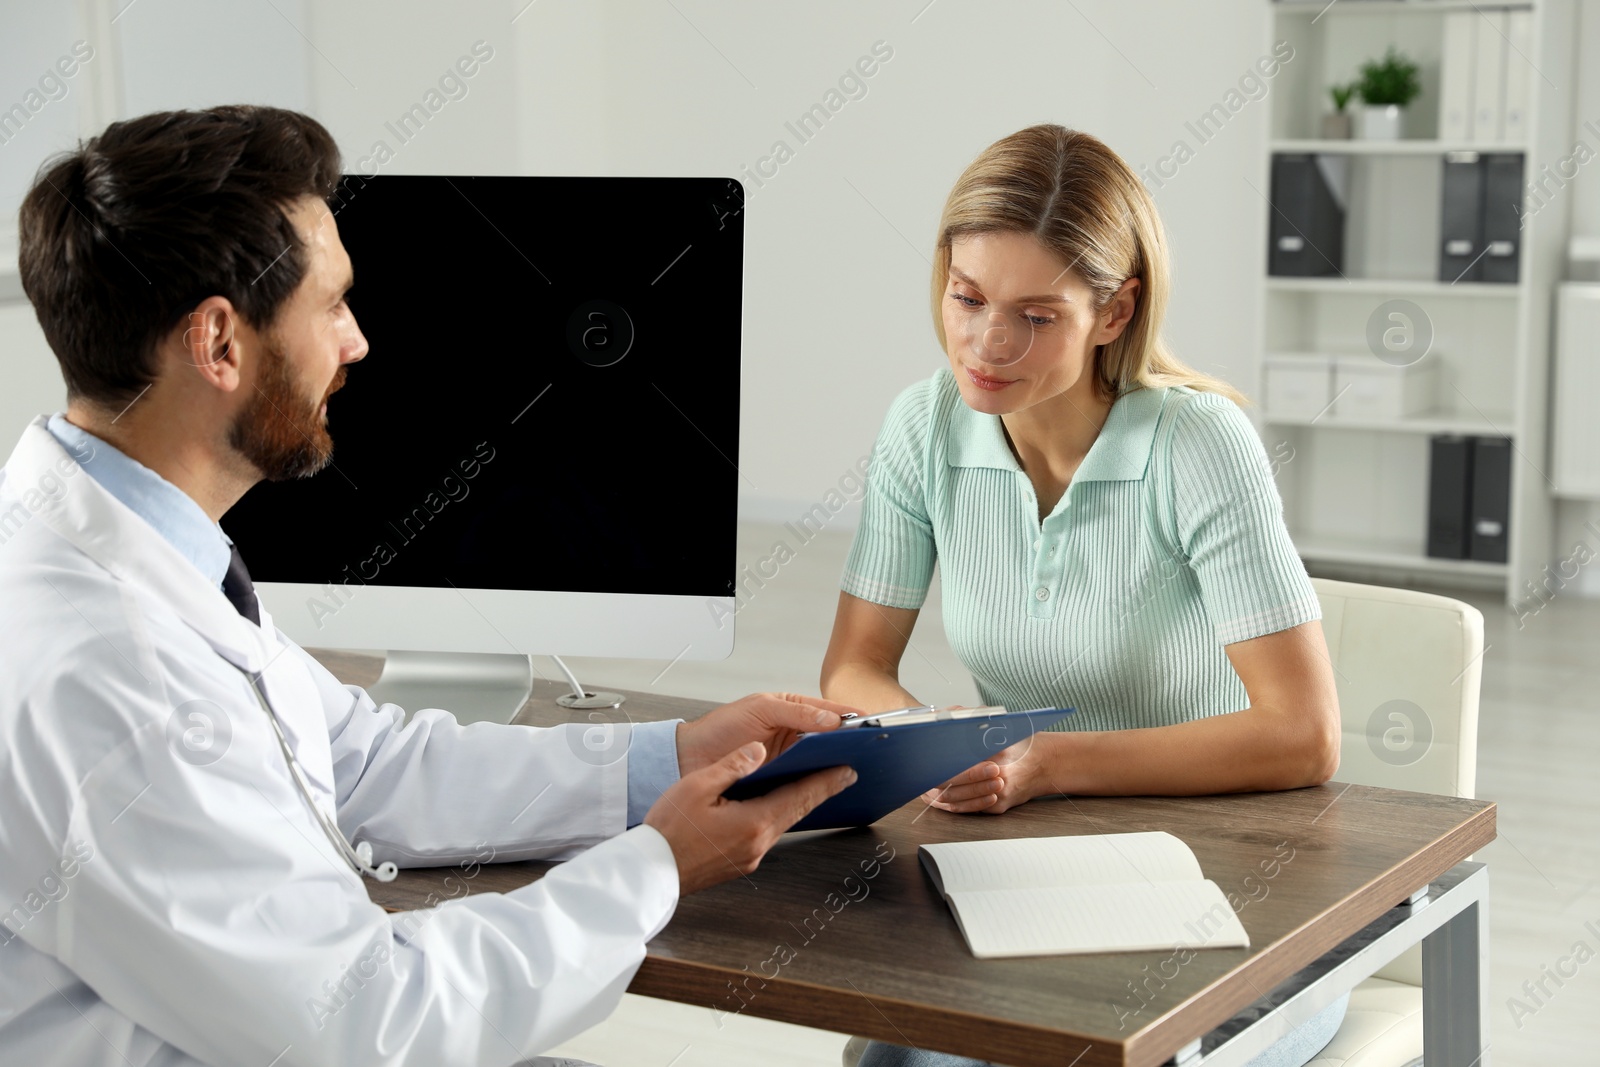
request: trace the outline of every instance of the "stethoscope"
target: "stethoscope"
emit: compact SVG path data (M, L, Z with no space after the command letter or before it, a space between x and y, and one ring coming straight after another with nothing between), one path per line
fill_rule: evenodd
M370 843L365 841L353 846L338 827L315 801L299 762L292 752L277 716L261 691L256 676L247 671L242 670L249 682L252 692L268 716L291 774L301 794L328 838L343 858L361 875L368 875L381 882L391 882L397 877L398 869L394 862L386 861L376 867L372 865L372 849Z

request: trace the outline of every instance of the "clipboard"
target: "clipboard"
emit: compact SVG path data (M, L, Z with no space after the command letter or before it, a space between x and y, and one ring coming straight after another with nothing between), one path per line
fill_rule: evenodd
M821 769L848 764L857 771L857 782L827 800L789 829L793 831L866 826L952 777L1065 718L1076 709L1042 709L1014 712L988 707L979 714L897 723L889 717L879 726L869 714L861 717L860 724L802 736L780 755L730 786L722 795L735 801L762 795L779 786Z

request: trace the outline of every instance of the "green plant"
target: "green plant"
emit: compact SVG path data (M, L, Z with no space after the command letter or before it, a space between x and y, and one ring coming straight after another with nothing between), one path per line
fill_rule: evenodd
M1360 83L1352 82L1344 85L1336 84L1329 87L1329 91L1337 111L1342 113L1350 99L1357 89Z
M1363 102L1370 105L1405 105L1421 93L1421 88L1417 64L1390 45L1382 60L1370 60L1362 65L1358 86Z

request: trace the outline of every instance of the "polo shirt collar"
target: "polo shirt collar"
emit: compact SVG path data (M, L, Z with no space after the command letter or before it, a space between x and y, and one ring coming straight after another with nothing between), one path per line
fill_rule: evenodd
M1141 480L1148 464L1156 426L1168 389L1139 388L1124 394L1113 403L1104 426L1073 477L1073 482L1092 481ZM958 397L951 418L947 463L957 467L989 467L1021 473L1021 469L1006 440L1000 417L975 411Z

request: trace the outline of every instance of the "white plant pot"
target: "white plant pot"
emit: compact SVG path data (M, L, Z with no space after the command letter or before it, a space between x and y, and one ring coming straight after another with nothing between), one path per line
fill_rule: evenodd
M1370 140L1397 140L1401 138L1404 110L1400 105L1364 105L1360 112L1359 133L1360 138Z

